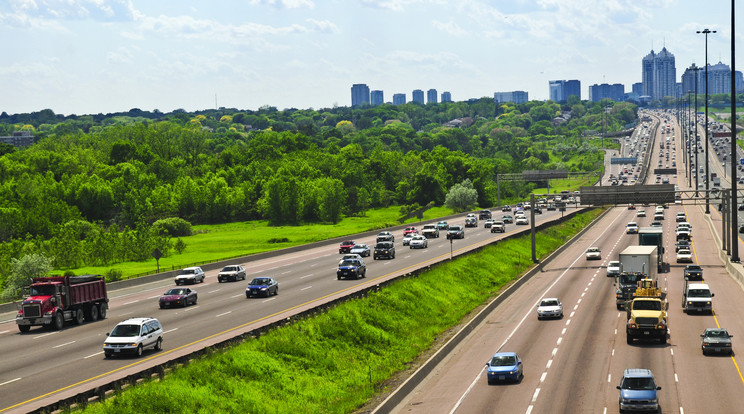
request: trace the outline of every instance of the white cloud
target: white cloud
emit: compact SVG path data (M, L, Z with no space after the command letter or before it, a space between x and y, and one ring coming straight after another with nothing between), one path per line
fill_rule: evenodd
M252 0L249 2L253 5L267 5L272 6L277 8L288 9L292 9L304 7L313 8L316 6L312 0Z
M456 22L450 21L445 23L435 20L432 23L434 27L438 30L446 33L453 36L463 36L467 34L467 32L459 26Z

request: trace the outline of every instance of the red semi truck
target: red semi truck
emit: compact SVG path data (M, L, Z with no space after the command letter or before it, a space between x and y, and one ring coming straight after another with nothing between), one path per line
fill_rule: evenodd
M24 298L16 317L16 322L21 332L28 332L31 326L49 326L56 330L62 329L66 321L72 321L76 324L82 324L85 320L94 321L106 318L108 298L104 276L94 275L88 276L66 276L33 278L29 290L29 296Z

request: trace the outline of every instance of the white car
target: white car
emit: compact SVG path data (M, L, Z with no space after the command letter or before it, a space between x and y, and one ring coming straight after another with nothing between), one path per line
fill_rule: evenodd
M427 248L428 246L428 241L426 237L422 235L415 234L411 239L409 243L409 245L410 249L419 248Z
M418 235L415 233L409 233L404 236L403 237L402 242L403 246L408 246L415 235Z
M677 253L676 258L677 263L691 263L693 262L692 258L692 254L690 250L689 249L683 248L684 249L680 249Z
M685 213L681 212L679 213L677 213L675 221L678 222L686 222L686 217Z
M621 266L619 261L611 261L608 263L607 270L607 276L611 276L609 277L615 276L620 274L620 270Z
M601 252L599 248L597 247L590 247L586 252L586 259L589 260L601 260Z
M556 298L543 298L537 308L537 313L538 319L549 318L563 318L563 308L561 302Z
M634 234L638 233L638 224L635 222L629 222L626 227L626 234Z
M515 220L515 224L518 225L528 225L529 223L529 222L526 216L516 216Z
M161 324L156 318L140 317L125 320L116 325L112 331L108 333L103 346L104 354L106 358L126 353L141 356L144 349L151 348L157 351L162 350L163 334L163 329Z
M180 271L180 273L176 276L175 281L176 285L187 284L203 283L205 279L205 274L203 270L199 267L187 267Z
M638 210L636 215L638 216L636 217L646 217L646 213L645 210Z

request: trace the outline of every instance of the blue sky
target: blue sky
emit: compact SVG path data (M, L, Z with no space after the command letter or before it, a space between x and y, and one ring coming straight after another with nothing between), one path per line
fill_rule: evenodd
M624 83L628 91L632 83L641 81L641 60L652 48L658 52L664 44L676 57L677 79L692 62L704 64L704 37L694 32L706 28L719 31L709 36L709 62L730 64L730 1L652 0L497 0L493 1L381 0L0 0L0 37L3 41L3 58L0 62L0 110L11 114L50 109L59 114L91 114L124 111L134 108L167 112L180 108L191 111L222 106L241 109L256 109L263 105L285 108L321 108L350 105L350 86L359 82L384 91L386 101L391 101L393 93L405 93L410 101L412 89L450 91L454 101L493 95L496 91L526 90L530 99L547 100L549 79L580 79L583 99L588 99L588 86L597 83ZM737 31L744 31L744 3L737 10ZM737 58L739 71L744 69L744 60Z

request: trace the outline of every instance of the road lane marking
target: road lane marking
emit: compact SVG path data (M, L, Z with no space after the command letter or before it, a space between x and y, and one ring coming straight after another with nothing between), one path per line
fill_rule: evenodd
M231 313L233 312L231 311L227 311L229 312L225 312L217 315L214 317L219 317L230 314Z
M678 376L676 372L674 375L675 379L675 382L679 382Z
M544 371L541 376L539 381L542 383L545 379L547 375L547 371Z
M48 333L37 336L32 339L37 339L45 337L51 335L59 333L59 331L55 331L55 332Z
M0 383L0 387L1 386L17 381L21 379L21 377L19 377L2 383Z
M300 277L300 279L302 279L313 276L315 274L310 273L312 274L308 274ZM338 268L332 268L335 270Z
M536 400L540 392L540 388L538 386L535 391L532 398L532 402L533 404Z
M100 351L100 352L95 353L84 357L84 359L86 359L100 355L104 353L104 351Z
M177 330L178 330L178 328L174 328L163 332L163 334L173 332Z
M610 383L611 381L611 374L608 374L608 378L607 382Z
M312 286L307 286L305 287L304 287L300 289L301 291L306 290L312 288Z
M53 349L59 348L61 347L75 343L77 341L73 341L65 343L64 343L53 347Z
M125 306L123 305L133 304L139 302L139 300L135 300L133 301L127 302L122 305Z
M231 296L231 298L234 298L244 296L244 294L242 293L240 294L239 294Z
M552 359L548 360L548 361L546 365L546 369L549 369L551 367L552 363L553 360Z
M210 293L214 293L219 291L221 289L218 289L210 291L206 292L209 294Z

